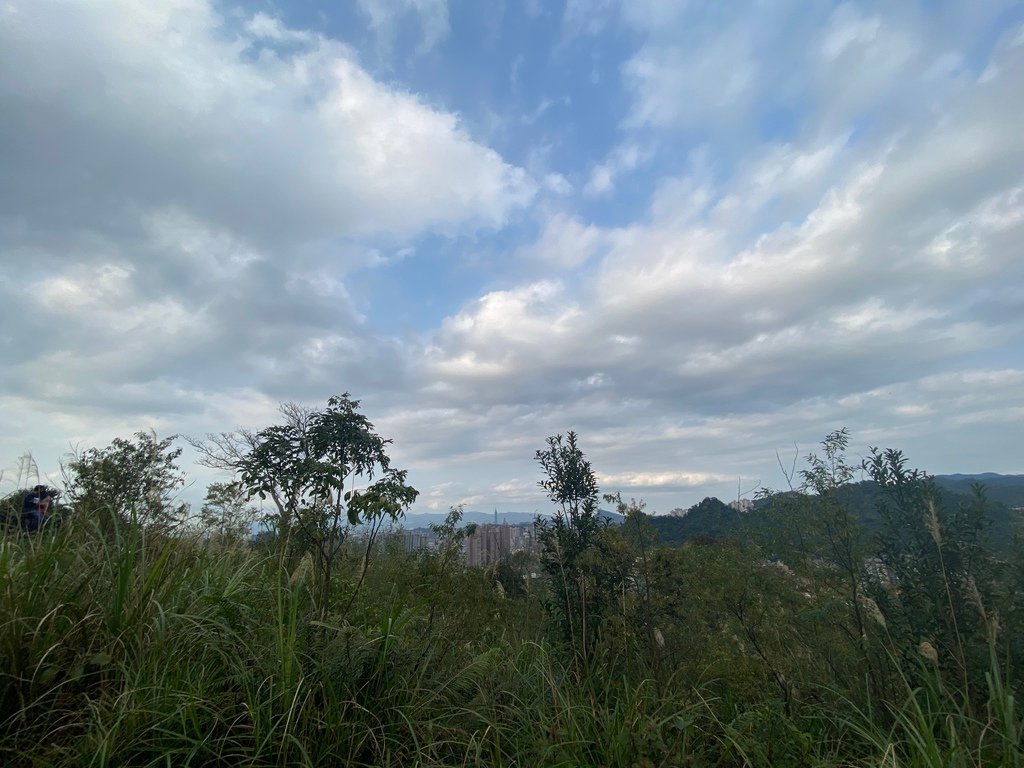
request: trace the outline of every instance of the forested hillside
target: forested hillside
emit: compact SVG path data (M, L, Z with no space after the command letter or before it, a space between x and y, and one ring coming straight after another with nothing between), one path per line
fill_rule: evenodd
M792 503L801 493L795 491L771 495L756 500L749 511L740 512L716 498L707 498L679 515L655 515L650 517L650 523L657 532L659 543L669 544L703 540L722 541L743 537L769 535L775 519L773 514L782 503ZM1013 507L1012 502L1022 490L1018 476L988 475L950 482L949 476L935 476L935 503L949 512L973 503L974 485L985 496L986 519L986 537L993 548L1003 553L1009 553L1022 513ZM884 535L886 531L880 508L886 497L885 489L876 482L870 480L847 484L836 493L856 521L863 535L868 537Z
M972 486L978 484L984 486L987 498L1011 508L1024 508L1024 475L1002 475L994 473L982 473L971 475L967 474L939 475L935 477L936 483L944 489L961 494L970 494Z

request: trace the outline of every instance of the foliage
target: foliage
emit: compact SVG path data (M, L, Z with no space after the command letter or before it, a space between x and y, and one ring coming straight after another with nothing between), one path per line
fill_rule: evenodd
M788 492L768 496L768 525L750 527L744 535L664 546L640 501L605 496L625 518L621 526L578 527L596 505L596 480L575 440L549 439L545 481L566 527L551 523L542 585L524 556L482 571L464 564L460 508L436 528L438 550L409 553L367 527L334 540L330 571L316 570L317 545L300 537L328 532L344 450L332 453L324 487L306 491L292 523L297 561L245 540L220 548L186 529L134 525L130 514L88 515L93 498L82 494L66 525L45 536L0 539L0 765L489 766L1020 766L1024 761L1024 720L1018 706L1024 557L1004 562L987 547L983 493L975 506L951 505L897 452L874 452L865 470L879 481L879 518L892 530L878 541L863 531L849 505L854 469L845 459L845 431L830 434ZM395 489L383 488L352 510L362 518L389 519ZM212 517L240 502L239 489L224 483L207 494ZM340 522L385 472L378 467L336 516ZM563 572L585 587L560 604L556 576ZM571 607L576 644L559 621ZM350 413L340 421L373 431Z
M237 482L213 483L208 486L206 496L199 516L201 525L204 530L224 541L241 540L249 535L260 514L259 509L249 503L248 496Z
M799 480L795 493L764 492L772 525L768 543L769 553L784 563L799 577L814 585L814 594L822 606L829 606L822 613L850 650L843 663L835 665L835 674L845 688L855 689L855 680L866 680L865 694L877 699L886 695L885 674L879 667L885 665L885 655L879 653L876 634L878 624L871 618L867 563L871 552L858 517L851 508L848 491L858 468L845 459L850 437L846 429L830 432L821 443L821 453L811 453L806 458L807 467L795 475Z
M268 427L255 435L252 450L240 457L236 469L240 483L250 496L271 497L279 511L277 530L283 557L292 543L296 529L312 555L316 581L316 598L321 616L326 615L331 597L333 569L345 543L349 527L364 523L373 525L363 559L365 563L377 530L384 520L398 520L417 497L419 492L406 484L407 471L393 469L385 447L392 442L377 435L371 422L357 410L360 403L346 394L330 398L322 411L303 410L294 406L284 411L293 415L285 424Z
M609 585L619 588L617 615L613 614L618 624L618 631L606 632L606 645L615 645L615 639L621 637L621 647L618 652L626 667L654 677L656 689L666 667L663 661L664 638L656 625L654 609L654 565L657 555L655 547L657 532L650 519L644 512L645 503L632 499L627 503L619 493L604 495L605 501L614 505L616 513L624 520L618 528L606 527L602 537L605 543L603 558L617 565L618 571ZM615 541L618 546L609 546Z
M159 440L153 432L139 431L132 439L116 438L104 449L91 448L74 454L65 466L69 500L77 513L100 519L108 533L116 522L136 521L142 525L163 531L168 531L184 523L188 514L188 505L176 501L176 492L185 484L185 477L177 463L183 449L173 447L176 434Z
M608 540L599 537L607 525L597 513L598 484L591 464L578 445L577 435L571 431L565 437L558 435L547 438L547 448L536 451L535 457L545 476L538 484L556 506L553 518L549 521L538 516L536 522L537 539L542 548L541 565L548 578L552 595L551 610L563 637L583 661L590 655L607 605L614 596L615 573L603 567L604 563L596 548Z
M895 588L877 590L876 599L890 617L889 630L904 657L912 657L924 641L934 647L941 668L950 673L970 702L981 697L975 682L982 680L989 663L986 604L991 604L990 584L995 565L986 541L986 499L982 487L976 487L972 501L951 508L942 500L942 492L925 472L908 468L906 458L899 450L873 450L864 464L872 479L881 486L885 494L879 506L886 527L878 542L878 556Z
M666 544L679 544L689 541L735 541L742 535L744 519L742 514L716 498L707 497L681 514L673 515L659 515L651 518L650 523L657 532L659 541Z
M558 435L547 438L547 448L538 450L534 456L545 476L538 484L546 493L549 499L557 505L556 515L567 518L575 534L585 540L598 529L592 522L597 516L598 484L590 462L579 447L576 432L570 431L565 437Z

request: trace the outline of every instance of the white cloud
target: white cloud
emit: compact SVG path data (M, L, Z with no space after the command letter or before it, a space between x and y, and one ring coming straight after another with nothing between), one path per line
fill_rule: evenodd
M598 252L607 242L606 234L599 228L593 225L585 225L578 219L563 213L555 213L546 218L539 239L518 253L518 259L536 262L555 268L575 268L584 264Z
M933 470L1017 470L1024 330L1024 141L1021 132L1022 28L1006 29L988 62L978 59L999 3L945 4L926 17L910 6L705 5L651 1L567 3L562 35L587 37L556 53L585 76L594 61L621 67L627 107L620 115L561 108L588 102L527 91L530 59L518 74L522 103L559 106L501 136L527 160L523 171L480 142L458 115L371 73L350 47L266 13L246 13L199 0L144 5L114 1L73 4L19 3L0 25L0 254L0 411L11 416L0 439L0 457L31 447L55 457L69 439L93 446L143 427L190 432L270 424L277 399L317 401L343 387L366 399L367 410L430 507L459 503L544 508L532 455L547 435L576 428L606 490L636 489L661 511L709 494L732 498L736 475L778 484L773 452L847 424L860 454L870 445L896 445ZM412 39L439 58L449 49L446 3L366 1L363 10L381 39ZM415 309L431 316L400 339L372 325L384 308L403 311L401 291L373 293L407 265L428 296ZM597 114L619 130L604 147L567 147ZM645 199L620 198L612 219L590 219L626 176ZM619 63L598 43L605 36L639 45ZM456 277L460 307L439 284L443 273ZM534 221L540 228L529 243L519 239ZM25 293L39 297L25 313Z
M490 490L489 497L493 498L497 497L508 503L533 503L542 502L545 498L544 492L539 488L537 480L523 480L518 477L495 484Z
M756 86L757 70L750 41L745 30L737 29L718 38L696 44L684 42L677 44L653 43L640 50L624 67L623 74L628 87L634 94L634 109L626 121L627 127L652 126L693 126L741 113Z
M23 2L0 25L0 144L0 251L5 265L0 278L0 345L6 357L0 387L9 406L37 418L33 430L13 424L0 435L0 456L15 456L28 446L47 456L50 471L70 438L93 445L147 426L189 432L251 424L251 401L316 398L344 383L355 391L387 392L404 387L407 364L400 343L370 328L347 288L348 272L375 250L398 253L423 234L462 235L502 226L534 197L536 184L529 176L471 137L456 115L440 110L418 96L372 78L347 46L264 13L248 15L201 0L151 4L98 0L89 3ZM26 290L39 294L31 312L14 311Z
M286 28L280 20L263 12L258 12L246 22L245 29L253 38L262 39L278 42L286 42L309 43L315 38L311 33L301 30L294 30Z
M390 51L394 44L400 25L409 18L414 18L419 27L420 39L417 49L420 54L428 52L447 37L450 30L447 0L357 0L358 9L367 17L370 26L378 36L379 41L386 51Z
M788 114L799 116L803 124L787 128L836 131L872 108L877 110L875 117L896 124L919 110L931 110L964 73L975 41L985 38L1007 8L1003 0L945 4L940 7L850 2L837 6L796 4L734 4L717 6L712 10L701 4L641 1L622 4L622 17L644 41L622 69L623 81L633 102L624 127L706 132L725 145L755 139L762 127Z
M586 196L601 196L610 194L613 190L617 176L633 171L650 157L650 153L643 151L637 144L626 144L613 150L605 162L594 167L591 172L590 178L583 191Z
M426 230L501 225L512 210L530 201L536 185L524 172L505 163L495 152L472 141L454 115L434 109L415 96L375 81L355 60L350 50L325 38L286 30L278 20L257 14L237 30L202 1L147 7L110 1L60 11L48 2L29 5L2 29L0 92L15 120L1 129L7 152L0 198L26 216L53 219L55 208L74 222L126 214L125 208L179 206L192 215L269 240L367 235L410 236ZM46 198L44 210L26 210L25 200ZM284 38L302 44L275 47ZM132 167L133 174L114 174L121 167ZM441 175L447 180L443 186L429 184Z
M572 185L562 174L556 173L547 173L544 177L543 181L545 189L557 195L562 196L569 195L572 191Z
M784 34L780 19L723 11L727 21L711 32L700 19L688 33L677 25L688 19L680 4L637 3L623 11L649 37L623 70L633 102L622 145L648 130L709 130L711 147L692 153L687 173L659 178L647 214L625 226L607 227L567 213L548 215L536 240L516 257L576 269L541 297L531 285L514 286L465 306L436 338L425 368L442 402L474 404L471 428L508 440L506 477L529 477L528 458L546 435L576 428L607 489L636 488L662 512L684 498L735 493L735 480L722 477L722 467L773 486L785 484L773 457L796 442L806 451L830 430L847 424L854 433L853 456L863 456L871 445L900 447L931 471L1021 471L1012 424L1024 411L1017 365L1024 342L1024 268L1018 245L1024 233L1024 140L1017 129L1021 63L1009 33L981 69L991 74L979 87L964 78L963 40L982 33L983 23L961 8L925 27L912 15L840 9L835 15L808 13ZM801 108L801 123L787 142L749 142L756 110L769 98ZM591 169L590 192L612 187L611 162ZM513 500L515 490L496 483L489 498ZM532 414L526 423L508 411L509 402ZM741 122L748 140L740 146L730 135ZM864 109L878 115L868 131L861 122ZM990 20L996 11L988 5L977 12Z
M864 17L852 4L843 4L834 11L831 22L821 43L821 54L831 62L852 47L866 48L872 44L878 37L882 23L879 16Z
M567 302L563 286L555 281L541 281L511 290L490 292L479 299L470 307L445 321L440 334L439 344L428 352L428 364L433 374L443 379L490 380L498 381L514 373L519 376L529 375L523 367L522 353L533 354L541 351L537 345L538 340L575 335L574 323L581 310ZM557 359L551 357L547 363L557 365Z
M713 483L727 482L732 479L721 476L705 473L671 472L640 472L601 473L597 475L600 485L608 492L614 488L641 489L668 488L674 489L700 487Z
M617 0L567 0L562 20L563 35L567 40L579 36L593 36L602 32L613 19L617 10Z
M1014 127L1019 117L1012 94L1022 83L1014 72L1012 49L999 49L999 75L980 89L945 92L941 121L923 115L869 141L842 130L783 144L765 144L736 163L732 179L714 179L697 158L688 175L661 182L646 218L623 228L598 227L564 213L549 217L536 242L518 255L565 254L559 266L580 264L574 279L509 288L468 305L444 327L429 358L430 377L445 382L442 397L450 403L473 401L485 409L474 423L504 435L537 436L576 427L606 486L643 487L656 506L690 484L694 493L730 493L720 470L719 451L742 475L778 484L771 471L773 450L789 438L808 446L844 423L853 429L861 456L869 445L896 445L936 463L936 471L955 471L959 459L952 445L931 445L963 424L966 443L980 447L984 430L996 428L1008 454L1001 471L1014 471L1007 420L1022 412L1024 402L1010 383L1023 375L1018 368L990 370L976 360L1020 358L1024 334L1024 268L1018 245L1024 234L1024 139ZM501 402L528 403L535 417L520 430L500 409Z

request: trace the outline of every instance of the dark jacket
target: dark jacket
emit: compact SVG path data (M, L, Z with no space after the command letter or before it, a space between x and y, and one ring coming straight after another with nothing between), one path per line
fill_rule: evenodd
M46 517L40 511L40 501L43 496L42 492L33 491L24 496L21 518L21 526L24 531L32 533L36 532L42 528L46 521Z

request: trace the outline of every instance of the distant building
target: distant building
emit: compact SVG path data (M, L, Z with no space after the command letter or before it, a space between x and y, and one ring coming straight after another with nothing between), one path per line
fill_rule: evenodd
M484 567L498 562L512 552L512 528L507 522L503 522L499 525L491 525L487 524L478 526L474 533L465 540L464 549L467 564L473 567Z
M754 505L753 501L749 499L739 499L729 503L729 507L739 512L744 513L751 511Z
M511 552L520 552L533 553L534 549L535 535L535 530L534 526L531 522L530 524L518 525L512 527L511 534Z
M414 530L410 531L404 529L401 533L404 550L408 553L412 553L422 550L433 550L435 546L435 538L432 534L421 531Z

